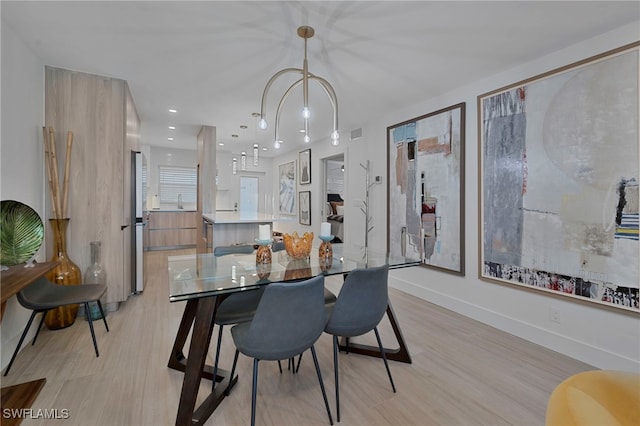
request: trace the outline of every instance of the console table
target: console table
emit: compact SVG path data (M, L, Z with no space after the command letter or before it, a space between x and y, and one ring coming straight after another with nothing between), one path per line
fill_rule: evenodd
M45 262L43 263L36 263L32 268L25 268L23 264L12 266L7 270L1 272L0 286L1 303L0 310L0 320L2 319L7 300L14 295L37 279L41 277L54 268L59 262ZM20 409L29 408L46 382L46 378L37 379L37 380L5 387L1 388L1 409ZM17 425L21 423L22 419L17 417L15 418L3 418L2 425Z

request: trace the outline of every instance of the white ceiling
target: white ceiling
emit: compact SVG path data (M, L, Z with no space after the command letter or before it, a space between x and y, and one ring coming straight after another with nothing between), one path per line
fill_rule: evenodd
M628 23L640 20L640 1L535 2L369 1L225 1L187 2L147 1L23 2L1 1L2 25L7 25L48 65L128 80L143 126L143 144L195 149L195 135L201 125L216 126L218 140L235 153L248 150L254 142L270 148L266 155L273 156L273 122L267 131L258 131L252 113L260 111L261 94L269 77L282 68L302 68L303 40L296 35L298 25L314 26L316 35L308 41L309 71L328 80L337 92L342 143L347 142L350 131L391 109L422 101ZM290 97L282 119L283 150L303 147L297 110L301 109L302 91ZM329 137L331 109L325 94L311 85L310 104L313 114L310 131L313 140ZM268 117L273 120L276 106L283 92L298 76L272 87L267 108ZM170 115L169 107L178 108L178 114ZM167 129L170 124L178 126L174 132Z

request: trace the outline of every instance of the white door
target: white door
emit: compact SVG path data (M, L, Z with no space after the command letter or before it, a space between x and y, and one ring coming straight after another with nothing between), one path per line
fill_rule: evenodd
M241 217L252 217L257 216L258 210L259 193L258 190L258 178L254 177L240 176L240 204L239 208Z

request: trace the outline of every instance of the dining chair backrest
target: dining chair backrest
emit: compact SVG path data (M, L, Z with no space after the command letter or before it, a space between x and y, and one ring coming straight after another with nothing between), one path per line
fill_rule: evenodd
M388 303L388 264L383 266L364 269L355 269L348 274L342 286L327 325L327 329L330 329L332 334L343 336L357 336L369 332L379 324L385 314Z
M239 245L223 246L219 246L215 247L213 252L214 256L218 257L227 255L232 254L251 254L254 250L253 245L247 244L237 244Z
M281 360L290 358L301 353L312 346L323 332L326 322L324 295L324 276L321 275L304 281L289 283L272 283L266 287L247 333L244 347L242 352L257 359L268 360Z

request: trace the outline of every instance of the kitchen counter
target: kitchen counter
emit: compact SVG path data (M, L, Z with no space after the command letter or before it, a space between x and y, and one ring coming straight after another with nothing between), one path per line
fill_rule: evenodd
M203 218L212 223L221 224L264 223L271 223L275 221L281 220L273 217L273 215L262 213L258 213L254 215L242 215L238 212L217 212L213 214L203 214Z

